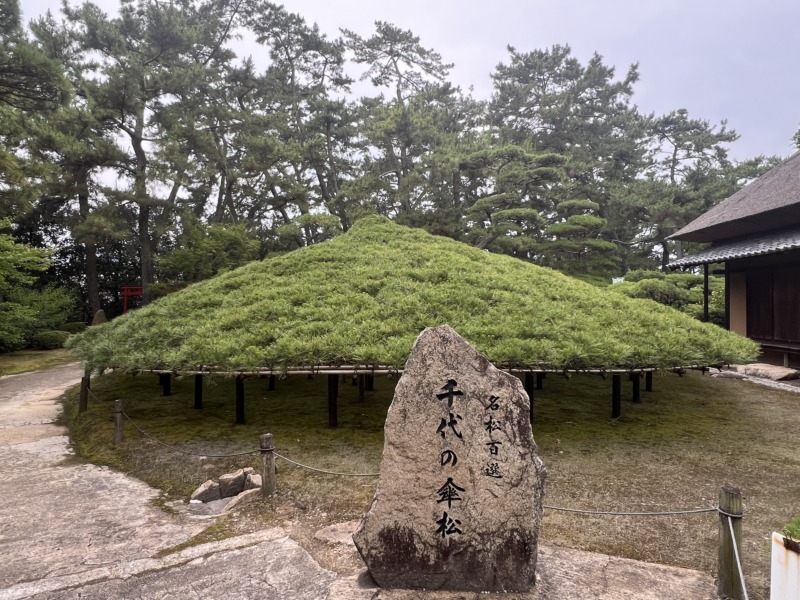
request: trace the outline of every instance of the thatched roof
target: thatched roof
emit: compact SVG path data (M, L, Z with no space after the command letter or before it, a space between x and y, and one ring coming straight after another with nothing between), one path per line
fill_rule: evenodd
M705 324L652 301L632 299L510 257L496 255L416 229L404 228L378 216L360 220L353 229L331 241L243 267L189 287L80 335L71 345L91 369L158 370L276 371L343 366L402 368L416 337L424 327L449 324L500 367L532 369L599 369L668 368L691 364L718 364L749 359L758 351L754 343L710 324Z
M800 223L800 152L798 152L731 196L709 210L670 237L676 239L699 242L710 242L751 235Z

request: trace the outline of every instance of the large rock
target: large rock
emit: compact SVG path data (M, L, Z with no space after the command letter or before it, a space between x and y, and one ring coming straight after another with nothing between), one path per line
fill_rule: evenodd
M228 473L220 476L219 479L220 494L222 498L236 496L244 490L246 475L243 469L239 469L232 473Z
M736 368L738 372L746 376L770 379L775 381L779 381L797 379L800 375L797 370L779 366L762 363L752 363L754 364L738 365Z
M382 587L471 591L529 591L534 585L545 470L537 455L529 420L529 400L518 378L498 370L447 325L424 330L415 343L387 414L381 474L373 502L353 538L375 581Z
M191 494L190 499L193 500L197 500L204 503L219 500L221 497L219 483L212 480L208 480L202 484Z

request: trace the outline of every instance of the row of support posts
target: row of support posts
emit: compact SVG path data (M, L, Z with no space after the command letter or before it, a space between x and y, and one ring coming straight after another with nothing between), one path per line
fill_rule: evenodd
M338 425L338 408L339 374L328 374L328 426L335 429ZM524 377L524 388L530 399L530 421L534 421L535 391L543 388L544 373L525 372ZM235 424L245 424L244 391L244 376L237 376L235 380ZM621 414L621 374L612 374L612 419L620 418ZM353 377L353 384L359 387L358 397L360 402L365 401L365 391L374 391L374 374L360 374ZM194 379L194 408L199 410L203 408L203 374L195 374ZM630 373L632 385L632 402L641 403L641 373ZM79 413L85 410L89 386L89 378L87 374L82 380L79 404ZM171 395L171 373L159 373L159 381L165 397ZM645 371L645 391L653 392L653 371ZM276 379L274 375L269 375L268 390L275 390Z

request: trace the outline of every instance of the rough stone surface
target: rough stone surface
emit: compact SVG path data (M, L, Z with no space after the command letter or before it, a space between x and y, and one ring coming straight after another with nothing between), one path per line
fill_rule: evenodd
M246 478L244 487L245 491L252 489L257 489L261 488L262 484L262 476L259 474L249 473Z
M250 489L242 492L235 496L231 500L225 507L224 512L229 512L234 509L242 506L256 499L260 496L260 489Z
M196 500L205 503L221 499L220 486L218 482L212 480L208 480L201 485L190 495L190 500Z
M755 363L746 365L739 365L736 367L738 372L749 377L756 377L768 379L775 381L782 381L796 379L800 377L800 373L794 369L762 363Z
M219 484L220 496L224 498L236 496L244 490L244 487L246 476L243 469L240 469L234 472L221 475L218 480Z
M529 420L529 401L519 379L497 369L448 326L425 329L415 342L387 415L381 474L373 503L353 539L372 576L381 587L437 590L492 591L527 591L534 585L545 470L538 458Z
M315 532L314 539L325 542L329 544L339 544L347 546L354 546L353 534L359 526L360 521L349 521L347 522L335 524L321 529Z

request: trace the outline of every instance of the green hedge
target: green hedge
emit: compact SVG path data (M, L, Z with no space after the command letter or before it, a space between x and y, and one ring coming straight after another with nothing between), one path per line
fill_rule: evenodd
M31 347L38 349L53 349L62 348L71 334L67 331L51 330L43 331L34 334L31 340Z

